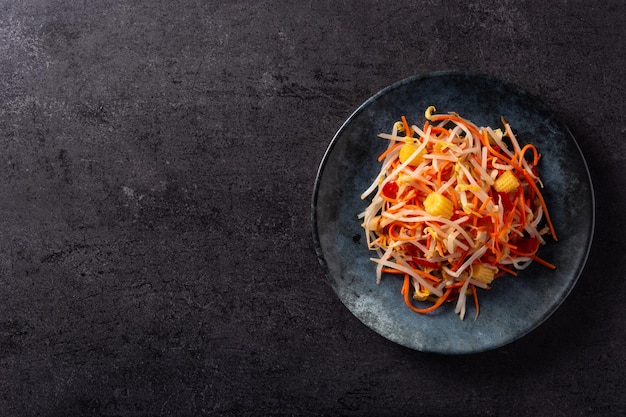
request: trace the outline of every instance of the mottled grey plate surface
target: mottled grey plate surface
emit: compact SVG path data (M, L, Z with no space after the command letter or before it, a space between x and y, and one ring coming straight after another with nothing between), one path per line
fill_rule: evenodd
M321 163L315 184L312 205L313 235L318 256L328 281L340 299L358 319L385 338L416 350L449 354L473 353L496 348L522 337L548 318L567 297L582 271L591 245L594 226L594 203L593 190L586 163L572 134L543 103L517 87L486 76L463 73L444 72L409 78L389 86L368 100L353 113L335 135ZM520 143L533 142L542 154L539 169L545 187L543 191L560 241L540 247L540 255L558 266L555 272L535 263L515 277L505 276L495 281L490 291L480 291L480 316L475 321L472 307L463 322L454 312L454 303L449 303L429 315L419 315L406 308L400 293L402 279L387 275L379 286L375 282L375 265L368 259L374 254L366 248L364 233L356 216L369 204L359 197L374 179L380 167L376 159L387 143L376 135L387 130L402 114L418 125L423 121L423 112L430 105L436 106L438 112L454 111L482 126L500 127L502 116L510 123Z

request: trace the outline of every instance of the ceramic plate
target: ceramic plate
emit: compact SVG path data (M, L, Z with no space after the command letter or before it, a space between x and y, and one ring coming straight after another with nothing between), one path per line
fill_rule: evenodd
M330 285L347 308L366 325L387 339L416 350L449 354L464 354L494 349L522 337L544 321L555 311L571 291L583 269L591 244L594 226L594 202L592 185L584 158L572 134L542 102L515 86L483 75L445 72L409 78L387 87L361 105L345 122L332 140L322 160L315 183L312 204L313 235L318 256ZM535 263L519 273L517 277L504 276L495 281L489 291L480 290L480 316L474 321L473 307L469 307L465 320L461 321L454 311L454 303L448 303L431 314L420 315L408 310L401 296L402 279L386 275L379 286L375 281L375 264L369 259L374 253L367 249L364 232L357 217L370 201L360 199L360 195L372 182L380 168L377 157L388 144L376 135L389 130L393 122L404 115L410 120L423 121L424 109L433 104L439 112L456 112L480 126L500 127L502 116L510 123L520 143L533 142L542 155L539 167L544 186L543 191L559 240L542 246L539 255L558 266L553 271Z

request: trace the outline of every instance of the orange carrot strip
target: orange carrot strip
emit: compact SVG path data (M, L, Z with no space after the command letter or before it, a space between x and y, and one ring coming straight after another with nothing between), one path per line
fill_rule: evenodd
M446 136L449 136L450 133L449 130L443 127L437 126L430 126L431 130L431 134L442 134Z
M395 269L387 267L383 267L381 271L381 272L389 274L394 274L401 275L406 273Z
M524 225L526 224L526 210L525 201L523 191L523 187L519 186L521 187L518 187L518 198L520 205L519 209L520 211L521 224Z
M436 243L437 249L437 253L438 251L439 255L443 257L444 255L442 246L441 241L438 240Z
M398 228L402 229L403 226L399 225L401 224L393 223L389 229L389 234L392 239L396 241L407 241L414 240L415 238L415 234L411 235L401 236L398 232L398 234L395 233L395 229ZM408 230L413 230L414 232L414 229L410 229Z
M532 164L536 166L538 164L539 158L539 154L535 146L531 144L527 144L521 149L519 157L519 162L520 166L522 164L524 160L524 156L525 152L529 149L533 151L533 162Z
M440 167L439 166L439 170L437 173L437 188L440 188L442 185L442 177L444 170L444 169L449 162L450 164L450 161L443 161Z
M391 152L395 149L403 145L403 143L401 142L397 142L395 143L390 145L378 158L378 162L380 162Z
M556 266L550 263L535 255L530 255L530 258L539 263L551 269L556 269Z
M399 201L397 198L391 198L387 196L383 193L381 191L380 195L382 199L383 198L386 202L391 203L394 205L400 202Z
M416 307L412 305L409 298L410 282L410 278L408 274L405 274L404 282L402 287L401 294L403 294L406 305L413 311L415 312L424 314L435 310L442 305L448 297L454 288L448 288L440 298L430 307L421 309Z
M424 278L428 279L433 282L437 283L441 282L441 279L433 275L416 268L414 268L414 271L418 274Z
M460 257L460 258L456 260L456 262L451 263L450 266L450 270L455 271L464 263L466 258L469 253L471 248L466 249Z
M457 288L461 287L466 283L463 281L456 281L458 282L454 282L451 284L446 284L446 288Z
M487 197L489 198L486 198L482 205L480 207L477 211L478 213L482 214L486 208L488 204L491 200L491 197Z
M410 126L405 116L401 116L401 118L405 131L405 136L410 137L412 136L412 134Z
M495 265L502 271L508 273L514 276L517 276L518 273L516 271L504 266L500 264L497 264L499 265Z
M475 285L471 284L471 289L475 305L476 310L475 319L475 321L478 317L480 310L477 292Z
M517 249L517 246L514 245L508 242L504 241L503 243L502 241L503 246L509 247L511 249Z
M370 243L370 247L374 246L374 245L379 243L386 239L383 237L385 236L380 236L374 240Z
M504 219L504 224L499 234L498 235L498 240L502 239L511 229L515 211L511 211L508 216Z

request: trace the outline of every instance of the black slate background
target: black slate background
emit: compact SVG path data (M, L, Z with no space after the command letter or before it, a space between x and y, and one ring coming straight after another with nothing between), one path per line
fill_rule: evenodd
M22 2L0 1L0 416L247 416L266 415L617 416L626 414L624 282L626 129L624 87L626 38L624 1L591 2L575 1L263 1L88 1L35 0ZM309 205L317 167L334 133L357 106L386 85L412 75L449 69L483 72L522 86L551 106L577 137L594 181L597 207L596 237L587 266L571 296L547 322L521 340L492 352L459 357L424 354L393 345L361 324L345 309L325 282L312 245Z

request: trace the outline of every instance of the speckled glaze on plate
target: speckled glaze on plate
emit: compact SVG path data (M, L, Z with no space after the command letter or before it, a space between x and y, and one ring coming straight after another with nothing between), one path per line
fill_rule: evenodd
M387 339L413 349L444 354L464 354L485 351L505 345L525 335L547 319L567 297L582 271L590 249L594 226L594 204L593 189L585 160L572 134L542 102L515 86L484 75L449 72L441 72L405 79L384 89L362 104L345 122L334 137L320 165L314 188L312 203L313 236L318 257L330 285L347 308L366 325ZM392 276L383 277L381 285L375 284L375 264L368 259L374 254L366 248L364 233L356 216L369 204L359 196L372 182L380 168L377 157L387 144L376 136L387 130L402 115L419 124L428 105L434 105L438 112L455 111L480 126L500 127L502 116L510 123L520 143L533 142L542 155L539 167L544 186L543 190L559 239L540 248L540 255L558 266L555 272L535 263L515 277L505 276L495 281L490 291L480 290L481 312L476 321L471 307L463 322L454 312L454 303L450 303L427 315L415 314L405 306L400 293L402 280Z

